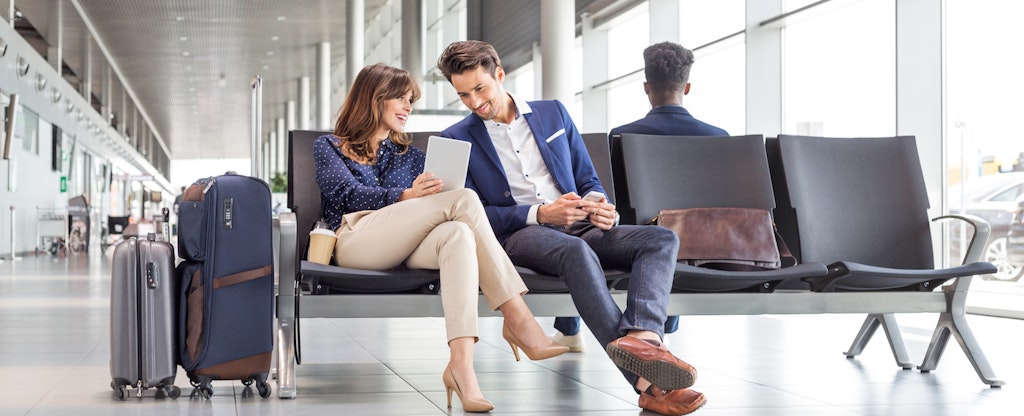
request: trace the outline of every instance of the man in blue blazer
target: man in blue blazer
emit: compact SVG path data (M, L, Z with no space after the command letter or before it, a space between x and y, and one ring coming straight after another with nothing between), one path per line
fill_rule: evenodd
M695 60L693 52L673 42L663 42L647 47L643 52L646 80L643 84L644 91L648 98L652 108L645 117L630 123L612 129L608 137L627 133L659 135L696 136L729 136L725 130L694 118L682 105L683 99L690 91L689 72ZM555 338L564 339L575 336L579 329L578 317L560 317L555 319L555 326L559 333ZM678 328L678 316L668 316L665 325L665 333L674 333Z
M568 286L575 305L585 323L639 394L639 407L667 415L689 414L707 402L702 394L688 388L695 382L696 369L671 354L661 343L678 247L678 237L663 227L617 225L619 215L606 198L581 137L564 106L557 101L523 102L503 89L504 71L494 48L483 41L461 41L448 46L436 64L472 113L440 134L473 143L466 185L478 192L494 232L515 264L562 277ZM602 266L631 269L625 312L619 308L609 293Z
M689 93L691 85L688 81L690 70L694 61L693 52L679 45L669 42L662 42L648 47L643 51L646 79L643 86L652 108L644 118L612 129L609 136L625 133L660 135L709 136L728 136L727 131L701 121L693 117L682 105L684 96Z

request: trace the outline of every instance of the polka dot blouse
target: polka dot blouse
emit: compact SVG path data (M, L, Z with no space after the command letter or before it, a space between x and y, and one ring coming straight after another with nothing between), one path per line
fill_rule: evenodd
M376 164L364 165L347 158L337 146L341 141L332 135L324 135L314 141L313 154L316 167L315 179L321 191L321 200L324 219L335 229L340 225L343 214L365 210L375 210L397 202L402 192L411 186L414 179L423 172L425 155L422 150L410 146L406 153L399 154L403 147L385 138L378 151Z

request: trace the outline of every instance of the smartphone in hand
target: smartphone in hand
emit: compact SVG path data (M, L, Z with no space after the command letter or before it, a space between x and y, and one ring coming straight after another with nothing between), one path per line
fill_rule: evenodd
M606 197L603 193L595 191L589 191L582 199L587 201L598 202L599 202Z

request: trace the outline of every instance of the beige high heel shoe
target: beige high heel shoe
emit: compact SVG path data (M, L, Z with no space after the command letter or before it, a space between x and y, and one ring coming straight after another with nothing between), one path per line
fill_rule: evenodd
M452 395L453 390L457 394L462 404L464 412L488 412L494 409L493 403L485 399L471 399L463 397L461 390L451 371L450 365L444 370L442 378L446 389L447 397L447 406L451 409Z
M502 333L503 337L509 344L515 356L516 361L520 361L519 349L522 349L531 360L536 361L554 357L568 352L569 348L561 345L549 340L547 345L541 347L533 348L525 347L523 342L518 339L512 332L506 323L504 323Z

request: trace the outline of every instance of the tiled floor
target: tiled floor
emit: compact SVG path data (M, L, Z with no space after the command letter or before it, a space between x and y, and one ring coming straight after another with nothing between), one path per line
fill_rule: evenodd
M144 398L117 402L110 389L108 330L109 260L101 256L68 258L32 257L0 263L0 415L261 415L439 415L448 413L440 375L447 359L442 319L307 319L302 322L304 362L298 368L298 398L280 401L275 395L268 399L244 397L240 383L217 382L212 400L190 400L187 378L180 371L177 383L185 392L176 400L154 398L151 389ZM815 316L761 316L683 317L680 331L670 336L671 350L699 368L700 377L695 388L707 394L708 404L697 415L1019 415L1024 404L1024 360L1019 359L1024 345L1024 321L969 315L969 320L997 375L1008 384L996 390L982 384L956 344L952 342L937 370L929 374L898 369L883 339L875 339L860 358L849 360L842 355L863 317L850 315ZM497 406L493 414L565 415L639 415L635 395L591 337L587 353L569 354L542 362L516 362L500 335L500 319L486 318L481 321L481 341L477 344L476 367L483 391ZM930 338L934 314L899 316L911 357L920 360ZM543 326L550 327L551 318L541 318ZM462 413L458 402L450 413Z

